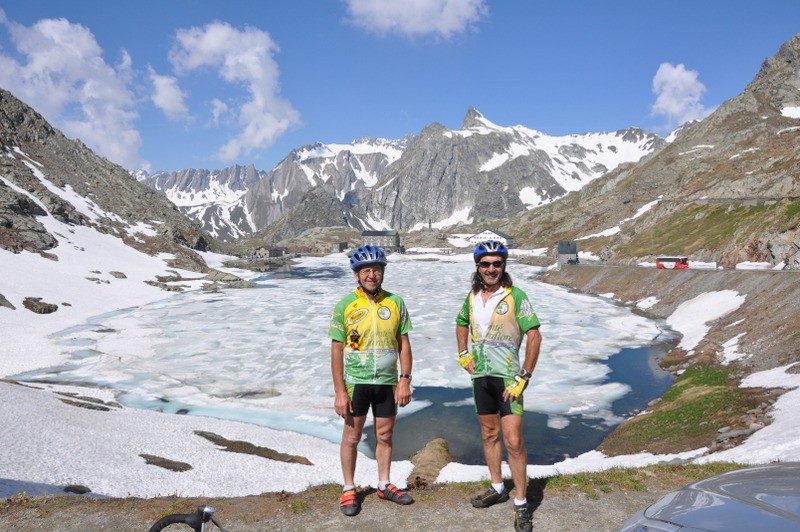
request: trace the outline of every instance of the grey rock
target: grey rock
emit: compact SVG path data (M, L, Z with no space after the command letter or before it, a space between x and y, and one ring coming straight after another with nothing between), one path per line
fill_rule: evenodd
M739 437L748 435L753 433L755 431L749 428L747 429L742 429L730 431L721 434L715 438L715 442L722 442Z
M0 306L8 308L12 310L16 310L16 307L11 303L1 294L0 295Z
M40 314L49 314L57 311L59 305L43 302L41 297L26 297L23 301L23 306L29 310L35 313Z

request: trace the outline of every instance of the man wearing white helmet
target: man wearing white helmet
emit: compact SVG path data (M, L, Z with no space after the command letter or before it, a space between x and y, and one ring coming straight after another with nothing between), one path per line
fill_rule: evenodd
M527 454L522 430L523 394L537 362L542 339L539 329L540 323L526 294L514 285L506 269L508 250L504 243L493 240L478 243L473 252L476 269L472 277L472 287L456 319L456 335L459 352L458 359L460 364L471 376L475 408L480 424L485 456L492 484L486 492L471 499L473 507L483 508L507 501L509 496L501 474L502 448L499 436L502 433L515 492L515 531L527 532L532 529L531 516L526 497L527 467ZM526 341L525 357L520 365L519 350L524 337Z
M354 251L350 258L350 265L358 287L338 303L334 310L328 335L331 339L331 365L335 397L334 407L337 414L345 419L340 452L340 459L345 484L340 499L340 509L347 516L357 515L361 508L354 478L357 453L368 411L372 408L376 441L375 453L379 474L377 494L379 498L404 505L414 503L410 494L390 482L393 431L398 406L406 406L411 400L411 386L412 355L408 334L412 327L404 301L398 296L381 289L387 260L384 251L375 246L365 245Z

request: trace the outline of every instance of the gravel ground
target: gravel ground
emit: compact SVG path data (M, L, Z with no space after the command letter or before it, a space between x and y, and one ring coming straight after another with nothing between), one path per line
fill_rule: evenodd
M203 503L217 506L217 516L228 532L249 531L297 531L304 530L349 531L392 529L423 531L487 531L513 530L513 509L511 501L485 509L473 509L468 501L471 496L485 489L480 483L456 484L411 491L417 501L411 506L400 506L378 499L373 490L363 492L362 512L354 517L346 517L338 510L337 499L338 486L315 488L300 494L274 494L228 499L121 499L97 500L75 497L48 497L12 500L4 507L0 504L0 530L50 531L145 531L162 516L171 513L189 513ZM530 504L534 507L533 524L535 530L561 531L592 530L597 532L616 531L622 522L641 508L650 504L672 488L677 488L691 481L688 477L673 477L668 484L653 481L645 491L619 491L603 492L592 498L581 492L549 494L549 490L542 490L542 481L532 480L528 495ZM172 525L167 530L191 530L186 525ZM205 530L217 530L210 522Z

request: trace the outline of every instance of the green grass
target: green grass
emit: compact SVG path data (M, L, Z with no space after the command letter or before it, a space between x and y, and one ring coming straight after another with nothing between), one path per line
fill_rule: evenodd
M297 513L306 512L310 510L310 506L304 501L292 501L290 504L290 509L293 513Z
M620 251L625 255L641 257L658 253L676 253L686 254L701 250L723 248L738 234L757 232L764 222L777 207L776 205L753 206L733 205L700 205L692 204L674 213L651 228L638 232L630 242L620 247Z
M678 433L682 439L693 439L713 434L719 427L712 421L724 414L731 414L740 409L739 394L732 390L724 389L710 392L672 408L650 416L641 423L641 428L653 438L664 441L671 438Z
M800 201L796 201L786 206L784 214L787 218L792 218L800 213Z
M655 452L676 452L690 450L709 445L713 442L719 428L730 424L754 407L754 400L746 391L738 387L735 381L729 378L728 370L715 366L696 366L681 374L649 413L634 418L614 431L601 445L601 449L611 454L628 454L648 450Z
M675 381L668 391L660 398L664 402L670 402L675 400L681 396L689 387L698 386L718 387L727 385L730 379L728 371L724 368L712 366L693 366L677 377Z
M623 468L612 468L601 472L593 473L582 473L556 476L547 479L547 489L562 491L576 490L586 495L591 499L598 499L600 493L608 493L616 490L621 491L644 491L648 488L646 484L647 476L641 469Z

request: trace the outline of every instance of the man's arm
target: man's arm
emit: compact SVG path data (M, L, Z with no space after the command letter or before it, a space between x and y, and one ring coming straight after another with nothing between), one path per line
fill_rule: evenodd
M538 326L529 330L525 333L527 340L525 354L525 358L520 368L530 373L534 370L538 360L542 338ZM526 388L531 377L523 377L518 373L514 378L514 382L503 391L503 401L509 401L516 400Z
M469 328L465 326L460 325L456 324L456 335L457 345L459 356L462 352L467 351L468 347ZM472 374L474 370L475 361L470 359L468 363L464 368L468 373Z
M344 362L343 357L344 343L332 339L331 346L331 370L335 396L334 408L338 416L344 416L352 414L352 406L347 391L344 380Z
M400 373L403 374L411 375L413 360L410 342L409 338L407 334L398 335L399 356L400 366ZM395 400L400 407L406 406L411 400L412 393L410 379L404 378L400 378L397 386L395 390Z
M533 373L538 361L542 339L542 336L539 330L539 326L531 329L529 329L526 333L527 340L525 354L525 358L522 367L529 372Z

